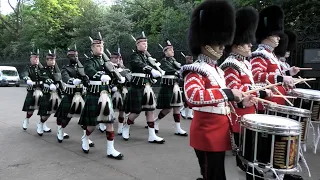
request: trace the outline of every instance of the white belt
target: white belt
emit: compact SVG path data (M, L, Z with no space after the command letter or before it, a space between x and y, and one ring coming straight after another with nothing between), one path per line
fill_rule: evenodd
M32 81L32 85L36 85L37 82ZM43 84L43 82L41 81L39 81L38 84Z
M163 76L162 77L162 78L169 79L177 79L177 77L173 75L165 75Z
M109 83L108 82L94 81L90 81L90 83L88 84L93 85L108 85Z
M225 115L230 114L231 110L230 112L230 107L226 106L222 107L206 106L202 107L193 107L192 109L196 111L205 112L209 113L220 114Z
M146 74L142 73L131 73L132 76L145 78L146 76Z
M83 84L80 84L76 86L76 85L65 84L65 87L68 88L82 88L83 86Z

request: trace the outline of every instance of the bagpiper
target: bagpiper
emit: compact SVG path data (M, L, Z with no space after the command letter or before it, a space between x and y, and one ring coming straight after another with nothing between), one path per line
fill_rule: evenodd
M89 137L91 133L95 130L95 126L99 123L103 123L107 124L106 136L107 140L107 157L121 160L124 156L114 148L114 133L113 124L115 119L115 115L113 109L111 99L111 92L109 82L113 79L117 78L114 71L112 71L112 65L104 52L104 43L101 35L99 32L99 37L95 39L90 38L91 42L91 49L93 53L93 57L85 62L84 66L84 70L90 81L88 86L84 109L83 110L80 117L79 124L83 127L84 131L82 138L82 148L85 153L89 153ZM118 83L124 83L124 78L119 76Z
M55 113L61 100L62 92L63 86L62 88L61 77L61 72L56 62L56 51L54 50L53 54L49 49L49 52L46 57L46 64L48 65L40 70L43 77L42 78L43 83L44 81L43 90L43 95L40 99L38 115L40 116L40 119L37 124L37 132L39 136L42 136L44 131L44 123L47 121L51 114Z
M155 78L161 77L165 72L160 72L161 70L155 59L153 59L147 50L147 39L144 33L142 33L142 36L136 39L136 51L133 52L130 58L131 72L132 78L128 94L125 103L125 112L129 114L126 122L123 127L122 136L124 140L128 140L130 133L130 128L131 124L134 124L134 120L138 117L141 111L145 111L149 135L147 140L151 143L155 143L162 144L166 141L162 138L157 136L155 132L154 125L154 111L156 107L155 95L151 87L152 83L156 83Z
M262 86L266 85L268 82L274 84L274 83L283 82L284 86L280 85L276 87L281 94L285 95L287 90L286 91L285 86L290 88L294 86L293 82L293 78L282 73L281 69L280 62L274 53L274 48L276 48L279 44L280 37L278 36L283 33L284 19L284 15L283 11L280 7L275 5L272 5L265 8L260 12L259 16L259 20L258 27L256 33L257 43L259 43L257 50L252 53L250 60L252 67L252 71L254 80L256 84L260 84ZM267 98L268 100L275 102L280 105L284 105L286 101L282 98L278 97ZM264 108L260 103L258 109L260 113L264 113Z
M29 66L28 67L23 76L23 78L26 82L27 86L27 93L23 107L22 111L26 112L26 117L23 122L23 130L27 130L27 127L29 123L29 118L33 115L34 111L35 110L39 109L39 100L41 96L43 96L42 90L43 88L43 84L42 77L40 71L43 67L41 63L39 61L39 50L38 48L36 52L31 52L30 57L30 61L31 65ZM51 129L46 126L46 123L43 123L43 128L44 132L51 132Z
M69 65L63 66L61 70L62 80L65 84L64 95L55 114L57 126L57 139L60 144L64 139L68 139L70 137L63 131L69 123L72 117L79 117L81 113L84 106L84 102L83 97L84 89L88 84L88 79L84 72L84 67L78 59L78 52L75 45L74 49L68 49L67 56L69 60ZM91 141L90 144L91 146L95 146Z
M251 96L243 97L241 90L227 88L224 76L224 72L217 66L217 60L222 57L225 45L230 45L233 39L235 30L235 12L234 8L228 1L220 0L206 0L197 6L192 13L191 22L189 29L189 38L188 40L191 53L199 59L193 64L183 66L181 70L181 74L184 79L184 92L188 104L194 111L194 117L191 123L190 130L190 144L194 149L197 156L203 178L198 178L198 180L226 180L224 159L225 160L225 151L231 150L233 139L231 135L231 129L230 108L228 104L229 101L235 101L238 103L242 102L245 106L249 107L253 105Z
M255 34L257 27L259 18L259 14L254 8L250 7L240 8L236 13L236 27L235 36L232 45L226 48L227 52L230 52L229 55L220 66L221 69L224 70L224 75L226 82L227 87L231 89L238 89L243 92L246 92L255 88L255 85L251 69L251 64L247 59L251 54L252 43L255 43ZM246 107L241 103L232 103L233 108L234 106L235 113L232 113L232 128L236 145L239 147L239 143L240 123L241 117L246 114L255 114L256 112L255 106ZM246 173L247 171L247 167L244 166L240 159L238 153L236 157L236 161L238 168L238 174L239 180L252 179L251 175ZM254 93L254 96L261 98L271 97L272 95L271 90L265 90ZM248 167L248 172L252 172L252 168ZM254 174L259 175L258 170Z
M117 131L118 135L122 135L122 131L123 125L125 118L125 100L128 93L128 88L130 84L130 70L126 68L125 67L121 61L122 60L120 52L120 49L118 49L118 52L113 52L111 55L111 61L115 67L119 72L122 76L126 78L125 83L120 84L116 81L112 81L112 100L114 109L119 111L118 122L118 129Z
M189 136L181 127L180 122L181 117L180 114L180 109L183 105L182 94L179 86L180 72L181 65L174 57L174 51L173 46L169 40L166 40L163 48L160 44L165 56L160 62L161 63L160 68L166 72L161 78L161 87L158 95L157 102L157 109L161 109L158 115L155 119L155 126L154 126L156 134L159 130L159 124L160 120L164 118L173 108L173 117L175 124L175 135L184 136Z
M181 93L183 93L182 99L183 99L184 104L180 111L181 117L185 119L189 119L192 120L193 118L193 110L189 107L187 103L183 92ZM184 58L185 56L186 63L184 64L192 64L193 62L193 58L192 56L184 55L183 53ZM180 79L180 87L182 88L182 92L183 91L183 79Z

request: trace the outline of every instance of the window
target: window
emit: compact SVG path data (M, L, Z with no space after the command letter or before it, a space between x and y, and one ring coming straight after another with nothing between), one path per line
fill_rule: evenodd
M17 76L17 74L18 76L17 71L11 70L2 70L3 77L4 76Z

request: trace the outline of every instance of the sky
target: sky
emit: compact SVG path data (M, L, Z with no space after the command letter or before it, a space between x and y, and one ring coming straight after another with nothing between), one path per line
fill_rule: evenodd
M12 12L12 10L8 3L8 0L0 0L0 12L3 14L8 14ZM111 4L117 0L94 0L105 5L113 5ZM11 6L15 6L17 1L18 0L10 0L10 3L13 5Z

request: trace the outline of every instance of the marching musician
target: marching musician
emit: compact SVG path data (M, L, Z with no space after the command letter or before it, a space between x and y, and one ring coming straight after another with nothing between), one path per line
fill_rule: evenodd
M136 51L131 54L130 61L131 71L132 78L128 94L125 103L125 112L130 113L126 122L123 127L122 136L124 140L128 140L130 133L130 128L131 124L134 124L134 120L138 117L141 111L145 111L148 128L149 133L148 140L151 143L163 144L166 141L162 138L157 136L155 132L154 125L154 111L156 107L155 95L150 85L155 82L155 78L158 78L162 76L162 74L159 70L159 66L157 67L156 61L150 55L147 50L148 45L146 36L142 32L142 36L136 39Z
M180 123L180 109L183 104L182 98L182 94L179 86L180 72L181 65L174 57L174 50L172 45L169 40L166 40L164 45L163 50L165 57L160 61L161 65L160 67L165 71L165 75L161 76L161 87L158 95L157 102L157 109L161 109L158 115L155 119L155 128L156 134L159 130L159 121L167 115L173 108L173 117L175 124L175 135L182 136L188 136L188 134L181 128Z
M283 71L287 71L286 75L287 74L293 76L297 74L300 71L299 68L298 68L294 66L292 67L288 64L287 59L290 55L290 51L291 53L294 49L295 51L297 40L296 35L293 31L289 30L286 30L284 31L285 35L285 41L286 41L280 51L281 51L281 55L279 55L280 64ZM281 42L279 42L279 45L278 48L281 44ZM276 49L277 49L276 47L275 51L276 53ZM283 53L284 51L284 55Z
M183 95L182 97L184 104L180 111L181 117L185 119L189 119L192 120L193 118L193 110L190 108L189 107L187 103L183 92L182 91ZM193 62L193 57L191 56L185 56L186 62L186 64L192 64ZM180 85L182 82L182 85L179 86L182 87L183 90L183 81L184 80L180 80Z
M40 116L40 119L37 124L37 132L39 136L42 136L44 131L44 123L47 121L51 114L55 113L57 109L60 102L61 97L63 88L61 82L61 72L56 62L56 54L55 49L53 53L49 50L49 52L46 57L46 62L47 66L41 69L40 69L42 76L42 80L44 83L42 93L43 91L43 95L40 99L38 115Z
M125 104L124 106L126 95L127 97L129 84L130 83L129 74L130 70L124 67L120 52L113 52L111 55L111 61L117 70L126 78L125 83L120 84L116 81L111 82L113 86L112 89L112 96L113 108L119 111L118 122L118 129L117 131L118 135L122 135L123 123L124 123L125 115Z
M235 101L238 103L242 102L244 106L249 107L253 105L251 96L243 97L241 91L237 89L230 89L226 87L226 83L224 77L224 73L217 65L217 60L223 55L224 47L231 44L234 36L235 28L235 16L234 7L227 1L206 0L197 6L193 12L189 29L189 44L191 53L195 56L198 56L198 60L193 64L182 66L181 73L184 78L184 89L187 102L194 111L194 117L191 123L190 132L190 144L194 149L198 159L203 178L198 178L198 180L226 180L225 167L224 163L226 151L231 150L233 139L231 135L231 125L229 101Z
M251 54L251 49L252 45L255 41L255 32L257 28L259 18L259 14L254 8L250 7L240 8L236 13L236 27L235 36L232 45L226 48L227 50L231 52L228 57L220 66L221 69L224 70L224 76L226 80L226 84L228 88L233 89L238 89L245 92L254 88L254 83L253 76L251 70L251 64L247 59ZM243 115L248 114L256 114L255 106L246 107L241 103L233 103L235 111L232 115L232 129L234 133L235 143L239 148L240 119ZM252 179L251 175L245 173L246 170L237 154L236 158L238 168L239 180ZM270 90L265 90L254 93L255 96L260 98L271 97L272 93ZM249 167L249 172L252 171ZM256 171L255 174L259 174Z
M43 94L42 91L43 87L43 83L42 78L40 71L43 67L41 63L39 61L39 50L38 48L37 52L31 52L30 59L30 63L32 64L28 67L23 76L23 78L26 82L27 86L27 94L24 103L22 111L26 112L26 117L23 122L23 130L27 130L27 127L29 123L29 118L33 115L34 111L34 110L39 109L39 102L40 98ZM47 127L45 121L43 124L43 131L46 132L51 132L51 129Z
M88 87L85 105L80 118L79 123L84 129L84 133L82 137L82 148L85 153L89 153L89 137L91 133L95 130L95 126L99 123L103 123L107 124L106 136L107 140L107 157L121 160L124 156L114 148L114 130L113 125L115 117L112 105L110 92L111 93L109 81L116 78L114 73L109 70L108 65L109 61L108 57L104 53L104 43L102 39L100 32L99 34L99 38L94 39L90 38L91 40L91 49L93 53L93 57L86 61L84 65L84 70L90 81ZM119 83L124 83L123 77L118 79Z
M57 133L57 139L60 144L64 139L68 139L69 137L64 131L64 130L70 121L72 117L79 117L84 105L84 101L82 97L83 92L83 88L88 85L88 81L87 77L84 73L84 69L82 64L78 59L78 52L74 46L74 49L68 49L67 56L69 60L69 65L63 66L61 70L62 80L65 84L64 95L59 106L55 115L58 128ZM90 145L93 146L93 144L91 141Z
M256 33L257 42L259 43L258 49L252 53L250 60L252 67L253 78L256 84L266 85L267 81L273 84L279 82L283 82L285 86L292 87L294 86L292 77L282 73L281 69L280 62L274 54L274 50L279 44L280 37L278 36L283 33L284 19L284 15L283 11L280 7L275 5L272 5L265 8L260 12L259 16L259 20L258 27ZM275 102L280 105L285 105L285 100L280 97L271 97L273 98L268 98L270 101ZM276 87L281 94L284 95L286 94L286 90L284 86L280 85ZM260 114L264 112L263 108L260 103L258 109Z

